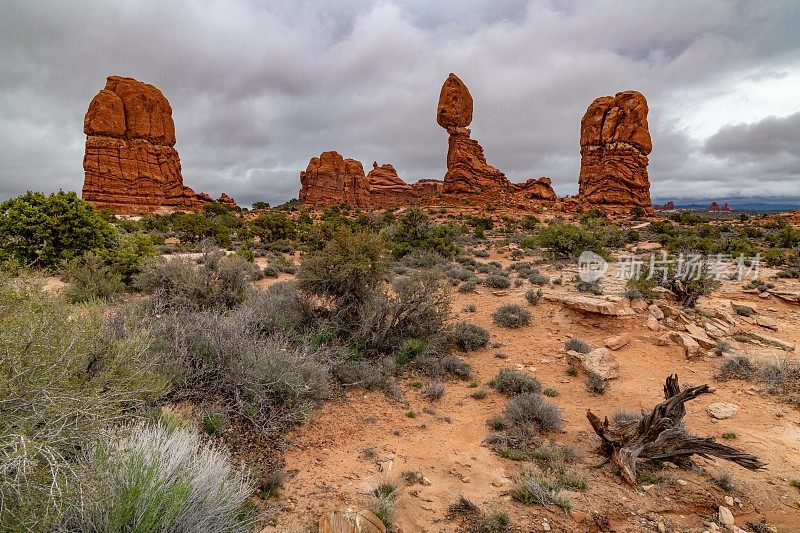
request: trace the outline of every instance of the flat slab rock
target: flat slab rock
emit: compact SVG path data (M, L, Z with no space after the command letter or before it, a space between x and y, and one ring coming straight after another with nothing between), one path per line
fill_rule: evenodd
M726 402L715 402L710 404L706 407L708 414L713 418L720 420L729 418L735 414L739 409L738 405Z
M606 348L597 348L588 353L581 353L571 350L567 351L568 358L571 363L581 367L589 374L596 373L605 380L619 378L619 364L614 357L610 350Z
M607 338L603 341L605 346L611 350L616 351L623 347L629 343L629 338L623 335L618 335L616 336L612 336Z
M565 294L545 294L544 297L547 300L561 303L570 308L580 311L610 316L627 316L634 315L635 311L630 306L627 299L608 297L607 299L585 296Z

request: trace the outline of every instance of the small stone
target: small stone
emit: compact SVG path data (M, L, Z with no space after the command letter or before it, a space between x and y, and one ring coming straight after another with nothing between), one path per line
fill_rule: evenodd
M659 533L666 533L666 527L664 523L662 522L658 522L657 525L657 529Z
M543 521L542 524L543 531L549 532L550 530L551 532L551 527L547 521Z
M721 420L729 418L735 414L739 409L738 405L726 402L715 402L708 405L706 409L710 416L715 419Z
M606 338L603 342L604 342L605 346L612 350L617 350L628 344L630 340L625 336L619 335Z
M657 320L661 320L664 318L664 314L662 310L655 304L651 304L648 308L649 311L652 316Z
M719 506L718 515L720 524L727 527L733 526L735 522L734 517L731 511L727 507L723 506Z
M756 324L763 327L774 330L778 330L778 324L776 320L762 315L758 315L755 319Z
M678 485L684 486L688 485L688 483L687 481L682 479L678 479L677 482Z
M471 480L470 477L462 477L461 480L464 483L470 483Z
M648 315L646 325L649 329L653 331L657 331L660 329L660 325L658 321L654 316L650 315Z
M428 478L424 476L423 476L421 480L421 484L425 486L431 486L432 484L431 480Z
M734 498L730 496L725 496L724 499L726 505L730 507L732 507L734 504Z

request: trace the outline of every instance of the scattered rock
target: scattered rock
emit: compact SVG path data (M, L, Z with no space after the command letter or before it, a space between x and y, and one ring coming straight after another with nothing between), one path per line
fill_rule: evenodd
M700 355L700 346L696 340L692 336L687 333L673 331L667 334L670 340L683 347L684 351L684 355L688 358L692 358Z
M322 517L319 522L319 533L386 533L386 528L379 518L371 512L365 509L360 509L348 507L343 509L332 512Z
M719 506L718 515L720 524L724 526L729 527L733 526L735 523L734 517L731 511L727 507L723 506Z
M769 329L776 330L778 329L778 325L777 321L769 317L762 315L757 315L755 318L755 323L758 325Z
M646 324L649 329L653 331L658 331L661 327L657 319L652 315L648 315L648 318Z
M708 405L706 409L709 415L713 418L720 420L727 419L734 415L739 409L739 408L736 404L724 402L715 402Z
M605 348L597 348L586 354L569 350L567 353L571 363L582 367L588 374L596 373L606 380L619 377L619 365L609 349Z
M658 305L654 304L651 304L648 308L648 310L653 317L657 320L662 320L665 316L663 312Z
M749 334L751 338L759 341L767 345L775 346L785 351L795 351L795 345L793 342L770 336L769 336L755 332L750 332Z
M685 327L690 336L702 347L708 349L714 348L716 345L716 341L708 337L704 329L692 323L687 323Z
M570 308L585 312L593 313L612 316L629 316L635 314L628 304L626 299L609 297L605 299L587 296L556 294L546 294L543 296L546 300L559 302Z
M623 347L629 343L628 337L621 335L617 336L614 336L604 339L604 345L611 350L615 351Z

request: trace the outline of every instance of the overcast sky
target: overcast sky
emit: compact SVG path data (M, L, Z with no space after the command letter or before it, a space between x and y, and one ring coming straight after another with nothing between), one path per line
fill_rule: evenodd
M550 175L559 194L576 194L579 168L579 122L593 98L634 88L648 97L653 151L649 159L653 198L756 196L800 196L800 3L796 1L537 1L347 1L109 2L0 0L0 199L30 190L82 189L83 114L109 74L129 76L159 86L172 105L185 184L216 196L224 190L245 206L258 199L276 204L297 196L300 171L320 152L333 149L370 167L373 160L392 163L406 181L444 176L448 134L434 120L439 90L449 71L455 72L468 85L475 102L472 136L484 147L487 160L515 181Z

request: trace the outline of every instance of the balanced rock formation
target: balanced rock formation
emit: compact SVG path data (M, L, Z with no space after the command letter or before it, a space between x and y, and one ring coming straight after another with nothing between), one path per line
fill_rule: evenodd
M447 171L444 178L444 194L484 194L512 188L511 183L502 172L487 163L482 148L477 141L471 139L468 127L472 120L473 108L473 100L466 85L454 74L450 73L442 87L437 108L437 123L448 131L449 137L447 159Z
M85 175L82 197L99 208L108 208L118 214L136 214L165 211L197 210L214 201L211 197L183 185L179 155L175 148L175 130L170 104L158 88L127 77L109 76L105 87L92 100L84 118L84 131L87 137L83 163Z
M551 186L551 179L547 177L542 177L535 179L529 179L524 183L513 183L514 190L521 194L524 198L532 200L556 201L558 198Z
M363 167L359 161L343 158L338 152L329 151L311 159L306 170L300 173L301 187L299 198L304 203L314 205L327 205L346 204L363 208L383 208L417 204L429 197L438 193L440 189L433 180L424 180L416 184L408 184L399 177L394 167L390 164L379 165L375 162L371 171L365 175Z
M583 203L623 207L641 206L648 209L652 208L649 190L649 180L647 171L648 155L653 149L647 122L648 107L645 97L637 91L624 91L612 96L596 98L588 108L581 122L580 144L581 148L581 165L579 181L579 198Z

